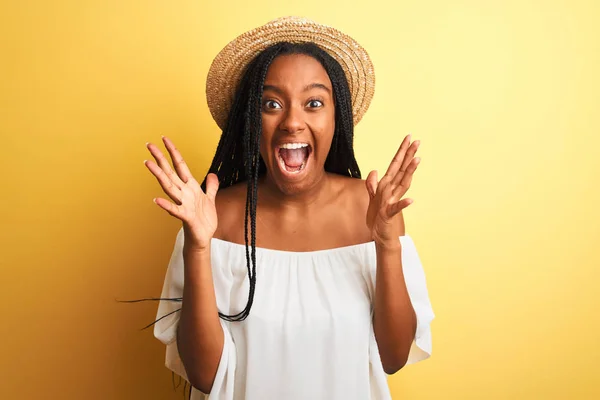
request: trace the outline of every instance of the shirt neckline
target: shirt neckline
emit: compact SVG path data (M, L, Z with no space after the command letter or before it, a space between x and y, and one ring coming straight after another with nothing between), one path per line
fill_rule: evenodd
M294 251L274 249L256 246L256 252L286 255L315 255L342 252L349 252L365 248L374 247L375 245L374 241L367 242L326 249L302 251ZM212 238L213 243L245 250L245 244L241 244L216 238ZM399 236L399 239L403 237L409 235Z

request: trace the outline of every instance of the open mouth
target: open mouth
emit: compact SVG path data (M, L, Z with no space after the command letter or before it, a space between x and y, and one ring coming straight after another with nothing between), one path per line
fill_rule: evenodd
M278 159L282 170L290 174L296 174L304 170L306 166L312 150L309 144L305 143L287 143L278 147Z

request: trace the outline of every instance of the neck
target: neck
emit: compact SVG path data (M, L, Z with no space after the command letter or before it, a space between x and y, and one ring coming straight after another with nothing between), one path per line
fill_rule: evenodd
M327 198L331 184L331 177L324 170L318 179L314 181L310 187L297 193L285 193L277 186L271 177L268 172L259 179L259 202L270 207L276 207L283 211L288 210L307 211L322 204L323 200Z

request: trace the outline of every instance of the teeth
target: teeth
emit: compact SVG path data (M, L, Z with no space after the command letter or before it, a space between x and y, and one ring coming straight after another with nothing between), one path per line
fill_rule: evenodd
M281 148L290 149L296 149L301 148L308 147L308 144L306 143L287 143L280 146Z

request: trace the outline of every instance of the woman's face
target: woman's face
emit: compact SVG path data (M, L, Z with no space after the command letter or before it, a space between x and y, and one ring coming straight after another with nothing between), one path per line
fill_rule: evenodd
M295 54L279 56L273 61L268 70L265 81L262 104L262 135L260 143L260 151L267 168L268 176L283 193L291 195L299 193L310 188L320 180L324 173L324 164L330 149L335 127L335 108L331 81L323 66L315 59L306 55Z

